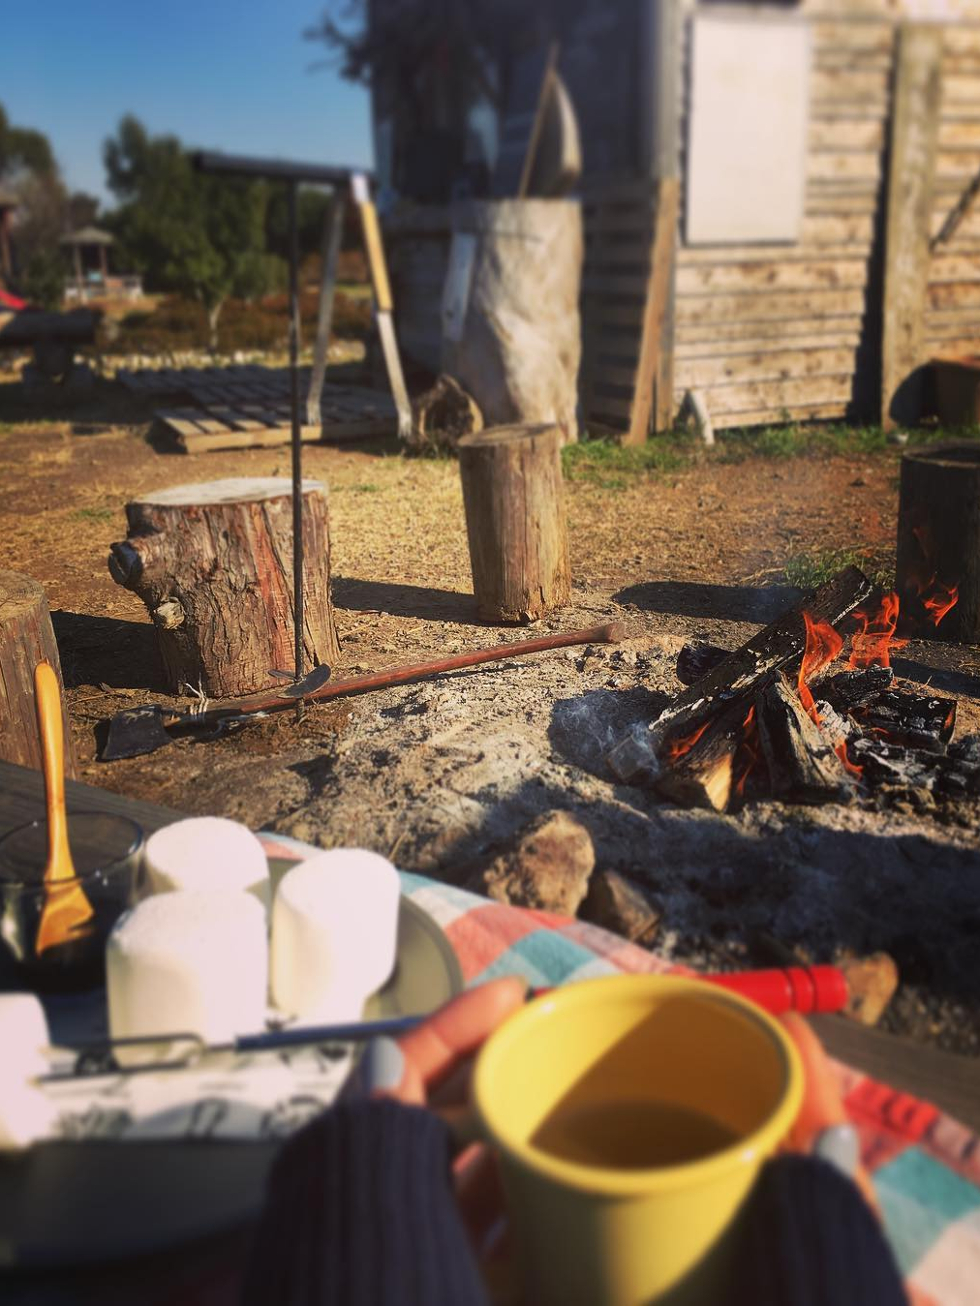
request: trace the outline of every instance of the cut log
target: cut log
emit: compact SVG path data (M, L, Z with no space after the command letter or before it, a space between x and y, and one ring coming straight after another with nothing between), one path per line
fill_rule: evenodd
M864 782L871 788L888 788L911 792L922 791L944 798L965 798L980 795L980 763L971 762L958 756L945 756L891 744L865 735L851 746L851 760L862 769Z
M862 669L842 671L820 680L814 690L821 694L839 711L845 712L866 703L891 687L894 680L894 673L891 667L874 666Z
M731 650L721 648L706 642L701 641L684 645L677 657L676 674L681 683L687 686L692 685L710 672L730 655Z
M855 783L834 750L831 740L805 711L795 690L785 676L781 675L755 697L760 740L769 772L771 793L775 797L804 802L846 801L855 797Z
M980 445L964 442L936 445L908 451L902 456L896 575L903 625L930 637L970 643L980 643Z
M650 726L655 738L655 749L659 756L676 741L689 736L711 720L714 714L730 700L751 698L773 673L802 656L807 642L803 612L808 612L815 620L836 626L847 615L871 596L874 587L857 567L848 567L834 578L803 597L795 606L764 628L697 682L676 697ZM611 768L620 779L628 781L636 774L636 744L631 738L612 750L608 759Z
M474 592L480 617L493 622L534 622L566 603L571 589L560 451L563 436L557 426L498 426L461 438L458 447Z
M710 808L720 812L727 809L732 798L735 779L735 757L746 736L749 708L744 700L739 699L725 707L717 708L707 723L690 734L674 740L659 756L660 768L655 784L658 793L683 805Z
M294 668L291 485L281 478L240 478L180 486L160 491L126 505L128 540L112 545L108 566L115 580L141 597L154 621L170 687L176 693L189 686L212 698L246 694L270 685L270 670ZM339 651L330 599L330 547L326 489L319 481L303 481L304 610L304 666L334 663Z
M956 700L893 690L881 693L863 705L852 709L851 714L864 730L881 734L891 743L936 753L945 753L955 727L957 708Z
M27 576L12 571L0 570L0 759L38 770L42 769L42 755L35 710L34 669L41 660L51 663L61 683L60 660L45 592L40 584ZM65 769L69 778L77 778L78 771L68 723L68 713L62 701L65 740Z

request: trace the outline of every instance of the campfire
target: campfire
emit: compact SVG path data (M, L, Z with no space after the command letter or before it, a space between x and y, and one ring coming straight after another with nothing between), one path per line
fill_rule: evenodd
M752 798L773 797L796 802L854 802L870 798L884 805L898 794L927 805L939 798L980 794L980 739L968 739L951 746L958 708L954 699L920 693L896 680L890 654L908 641L897 636L903 618L897 594L877 591L859 569L850 566L732 652L708 644L686 645L678 657L677 676L686 687L649 727L620 742L608 759L620 779L651 784L664 796L682 804L726 811ZM938 626L957 602L957 590L932 576L923 581L917 604L933 626Z

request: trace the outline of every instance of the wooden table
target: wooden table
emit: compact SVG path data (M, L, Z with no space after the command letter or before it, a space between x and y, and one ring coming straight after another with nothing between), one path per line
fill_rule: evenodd
M812 1021L822 1040L833 1056L898 1089L925 1098L976 1131L980 1131L980 1059L959 1056L857 1024L841 1016L821 1016ZM42 774L0 760L0 836L17 825L44 815ZM148 833L181 818L182 814L166 807L123 797L83 783L68 781L66 787L69 810L95 810L126 815L139 822Z

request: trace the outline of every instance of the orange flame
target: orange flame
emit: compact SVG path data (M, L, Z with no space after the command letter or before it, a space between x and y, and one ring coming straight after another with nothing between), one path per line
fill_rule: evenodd
M821 720L808 684L810 678L836 659L843 646L843 638L829 623L815 620L804 610L803 615L806 632L805 649L799 672L797 689L802 705L816 724L821 725Z
M924 595L922 601L925 609L933 623L937 627L946 615L957 603L959 595L957 586L946 586L939 582L933 577L934 590Z
M667 763L673 763L690 751L707 729L710 722L706 722L689 735L669 742L666 747L664 756Z
M899 615L899 597L894 591L883 596L878 612L871 616L863 609L856 609L852 615L858 622L860 628L852 635L852 650L847 669L861 669L873 666L890 667L890 649L903 647L908 641L893 638Z
M863 776L863 768L851 762L848 756L846 741L842 739L836 746L834 750L842 763L846 771L856 779L860 780Z
M909 577L921 602L927 618L937 627L951 609L958 601L958 586L948 585L938 579L938 572L933 563L935 550L930 532L922 524L912 528L912 534L921 549L924 570Z
M738 758L742 763L739 774L733 785L734 794L739 798L743 796L747 778L757 763L760 755L760 743L754 705L750 707L742 725L744 733L739 745Z

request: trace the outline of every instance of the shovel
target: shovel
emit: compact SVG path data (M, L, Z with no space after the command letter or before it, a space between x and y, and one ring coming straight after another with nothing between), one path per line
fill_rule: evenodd
M128 709L112 717L105 725L105 735L99 756L101 761L112 761L149 754L170 743L175 736L189 732L213 735L228 725L294 706L299 700L318 701L384 688L479 664L532 653L591 643L617 643L622 637L622 628L617 622L607 625L508 644L425 663L407 665L331 683L324 683L328 668L317 667L302 680L277 694L266 692L227 701L221 706L203 711L180 712L155 704Z

